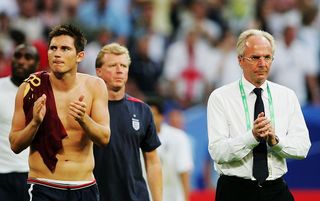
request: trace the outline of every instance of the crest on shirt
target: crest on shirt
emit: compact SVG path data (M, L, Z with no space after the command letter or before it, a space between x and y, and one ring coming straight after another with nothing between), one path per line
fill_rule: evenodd
M134 118L135 117L137 116L135 114L134 116L132 119L132 128L133 126L134 130L136 130L136 131L140 129L140 124L139 119Z

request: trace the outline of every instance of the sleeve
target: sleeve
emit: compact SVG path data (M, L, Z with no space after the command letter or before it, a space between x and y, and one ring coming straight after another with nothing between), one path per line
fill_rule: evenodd
M283 134L276 135L279 137L279 143L272 148L277 154L284 158L288 158L303 159L306 157L311 146L311 144L309 136L309 132L307 128L303 114L297 97L292 90L289 96L290 104L288 104L289 109L288 119L289 117L287 133Z
M229 124L235 123L229 120L226 113L227 107L222 96L213 92L210 96L208 102L207 111L208 133L209 142L208 147L209 152L213 160L218 164L227 163L240 160L247 156L258 143L252 135L251 130L242 135L232 135L230 132Z
M184 172L191 171L193 168L193 162L191 145L190 141L186 133L182 132L181 134L182 134L179 141L178 141L179 143L177 147L177 152L176 163L177 171L181 173Z
M141 143L140 144L141 149L145 152L149 152L154 150L161 145L161 143L158 137L152 114L150 108L146 106L145 108L146 116L146 127L145 136Z

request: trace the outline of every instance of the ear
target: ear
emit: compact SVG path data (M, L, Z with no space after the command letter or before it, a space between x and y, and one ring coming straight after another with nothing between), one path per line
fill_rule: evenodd
M96 70L96 74L99 78L101 75L101 68L95 68Z
M80 51L82 52L77 53L77 61L78 63L82 61L84 59L85 55L84 51Z
M243 58L240 56L236 57L238 58L238 62L240 67L242 68L242 64Z

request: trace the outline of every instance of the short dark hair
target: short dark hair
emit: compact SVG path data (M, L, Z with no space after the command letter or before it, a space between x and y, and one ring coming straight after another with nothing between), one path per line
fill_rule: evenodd
M155 107L158 111L160 114L164 115L164 99L158 96L151 96L146 98L146 103L151 107Z
M14 51L14 55L20 51L21 49L25 49L27 53L31 55L37 64L38 63L39 63L40 58L39 53L36 47L33 45L29 43L23 43L18 45L17 45Z
M52 38L63 35L67 35L72 37L73 39L74 37L74 44L77 52L85 51L84 50L84 48L87 43L87 40L84 35L82 31L76 27L71 24L62 24L64 25L59 25L53 28L49 34L49 38L48 43L50 45Z

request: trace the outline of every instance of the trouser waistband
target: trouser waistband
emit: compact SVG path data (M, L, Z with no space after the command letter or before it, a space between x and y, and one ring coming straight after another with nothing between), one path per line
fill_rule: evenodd
M36 184L49 187L52 188L64 190L77 190L85 188L92 186L96 184L96 180L89 181L88 183L78 184L66 184L51 182L40 180L36 178L28 178L27 181L28 184Z
M268 180L260 184L255 180L252 180L239 177L235 176L221 175L221 179L230 180L228 181L237 182L241 182L252 183L256 184L261 187L265 187L281 183L285 182L284 181L283 177L278 178L274 180Z

